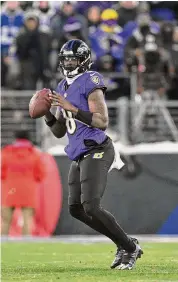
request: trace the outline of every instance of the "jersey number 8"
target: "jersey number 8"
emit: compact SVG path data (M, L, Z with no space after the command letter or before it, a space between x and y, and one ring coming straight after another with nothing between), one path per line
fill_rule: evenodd
M72 112L64 110L63 108L62 110L63 116L66 120L66 125L68 133L72 135L74 134L77 128L76 123L72 115Z

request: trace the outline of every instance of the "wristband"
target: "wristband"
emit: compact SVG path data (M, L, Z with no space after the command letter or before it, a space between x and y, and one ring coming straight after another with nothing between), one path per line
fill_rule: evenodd
M48 121L45 119L45 122L47 126L51 127L55 124L57 120L55 116L53 114L52 120Z
M93 113L84 111L79 109L78 110L76 117L75 115L75 119L76 119L90 126L91 126L92 122Z

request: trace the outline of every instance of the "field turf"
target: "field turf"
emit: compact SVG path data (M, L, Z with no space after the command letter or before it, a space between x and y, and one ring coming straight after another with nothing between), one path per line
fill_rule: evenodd
M110 282L114 281L123 282L160 282L158 281L167 282L173 281L178 282L178 243L145 243L141 244L143 248L144 252L142 259L138 260L136 268L131 271L110 270L109 266L114 257L115 249L112 244L95 243L93 244L56 243L35 243L31 242L25 243L9 242L1 244L2 256L2 282L18 281L31 282L37 281L42 282Z

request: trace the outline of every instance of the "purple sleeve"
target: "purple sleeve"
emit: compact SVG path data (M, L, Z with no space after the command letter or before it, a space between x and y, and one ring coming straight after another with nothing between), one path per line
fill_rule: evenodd
M89 76L86 81L85 94L88 99L89 94L93 92L96 89L102 89L104 93L105 93L105 92L107 88L105 85L104 80L102 75L96 72L91 72L91 74L89 74Z

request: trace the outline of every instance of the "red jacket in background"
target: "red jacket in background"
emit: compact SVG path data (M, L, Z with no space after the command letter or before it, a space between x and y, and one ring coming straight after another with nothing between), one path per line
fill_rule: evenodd
M36 208L37 202L39 183L45 178L45 173L43 163L41 157L41 152L37 150L37 148L32 145L32 143L27 140L23 139L18 139L14 144L6 146L2 149L1 157L2 159L2 170L1 174L2 182L2 201L1 205L3 206L19 208L17 207L29 207Z

